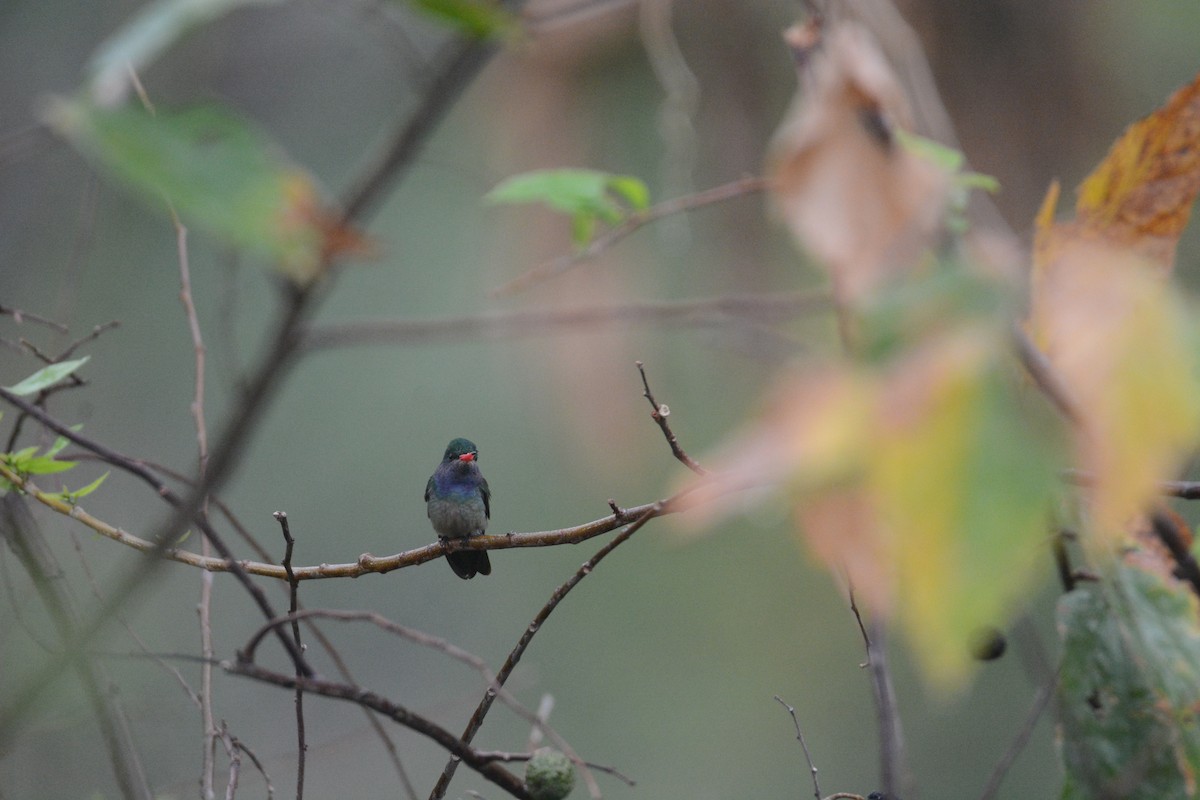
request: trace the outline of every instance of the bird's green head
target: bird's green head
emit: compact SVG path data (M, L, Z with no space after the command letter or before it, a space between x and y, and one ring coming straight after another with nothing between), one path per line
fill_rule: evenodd
M449 442L443 457L443 462L463 461L467 462L477 460L478 456L478 449L474 443L464 438L456 438Z

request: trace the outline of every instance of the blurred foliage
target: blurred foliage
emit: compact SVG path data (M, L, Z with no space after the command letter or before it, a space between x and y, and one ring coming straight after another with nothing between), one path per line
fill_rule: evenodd
M1194 795L1200 759L1200 732L1196 718L1200 703L1200 632L1197 628L1197 601L1188 586L1124 560L1111 569L1104 584L1082 585L1059 600L1058 623L1064 645L1059 690L1062 757L1066 771L1063 800L1115 797L1143 799Z
M70 26L55 5L13 4L0 13L0 66L32 77L0 89L8 119L32 121L35 95L74 85L79 69L92 65L85 91L49 111L80 152L157 210L165 196L185 223L213 234L192 242L196 297L211 356L209 420L237 412L240 384L274 315L273 277L226 268L226 245L280 264L302 283L332 251L366 246L319 205L316 174L346 183L422 87L421 66L447 35L404 16L405 6L354 7L236 2L152 2L126 24L127 4L102 4ZM604 499L649 500L672 482L674 464L648 421L630 363L643 358L690 451L720 440L753 406L785 354L830 337L825 319L774 325L767 319L702 335L625 325L543 341L484 341L307 359L290 379L224 499L259 533L275 508L288 507L303 559L315 564L422 544L431 539L418 491L446 437L463 433L488 443L499 527L542 529L605 513ZM689 106L686 79L643 58L628 9L551 31L534 59L510 52L444 127L376 224L382 267L342 271L317 324L379 315L472 317L492 311L481 290L624 219L657 196L756 170L790 84L786 52L767 46L794 6L705 2L675 5L677 43L701 90ZM913 282L888 288L859 318L868 366L779 384L793 434L748 450L756 469L825 495L799 509L805 543L834 566L856 540L879 573L896 569L921 670L962 678L970 628L1031 597L1053 473L1067 447L1002 363L1010 300L961 277L955 258L923 260ZM595 575L540 634L513 691L557 694L556 724L580 750L618 764L657 797L797 788L796 751L770 697L780 691L796 701L824 778L848 787L876 784L862 742L872 723L856 631L831 581L800 562L787 545L787 507L753 494L752 512L722 537L678 547L647 531ZM15 136L0 147L0 165L14 174L0 206L5 305L52 310L76 329L120 316L125 325L92 345L106 358L85 392L55 395L51 410L125 451L192 470L195 438L187 427L192 345L170 299L178 292L173 231L95 183L86 165L52 144L53 158ZM1096 687L1136 711L1140 731L1157 742L1188 721L1190 675L1172 660L1126 675L1147 652L1189 655L1195 609L1164 579L1129 576L1121 564L1106 578L1118 588L1063 616L1067 655L1089 649L1104 669L1080 660L1064 688L1081 731L1068 760L1068 793L1094 787L1090 749L1138 756L1132 736L1095 727L1074 692ZM701 211L523 299L524 308L794 287L808 276L765 226L757 204ZM491 584L447 587L442 570L408 570L393 579L304 586L305 604L371 608L437 632L496 663L552 587L579 564L575 548L499 554ZM914 759L927 799L969 797L1016 725L1030 683L1008 659L990 666L963 705L911 702L921 689L901 656L897 675ZM1175 401L1165 407L1129 404L1106 422L1129 448L1093 465L1110 485L1135 487L1105 517L1144 504L1150 484L1176 463L1193 409L1187 352L1166 349L1135 395L1166 385ZM103 792L107 773L69 686L0 765L4 794ZM139 661L121 668L155 787L181 795L194 789L199 722L170 677ZM310 752L312 796L393 796L395 775L351 711L322 704ZM430 658L338 630L365 687L420 701L456 725L479 691ZM239 738L261 748L279 784L291 773L290 697L219 679L217 701ZM137 622L158 652L194 652L192 573L174 572L166 590L142 594ZM1110 372L1114 385L1149 374L1138 356L1165 339L1189 339L1186 307L1137 283L1145 307ZM11 575L0 668L16 680L44 661L35 636L41 619ZM155 501L119 475L62 495L121 525L152 525ZM121 573L129 556L104 543L68 542L69 519L45 525L72 581ZM573 217L573 233L477 208L487 187L514 173L509 200L547 202ZM1007 784L1015 796L1044 796L1055 781L1046 725ZM940 222L980 180L946 180L962 163L935 163L945 150L909 163L949 197L916 209ZM218 652L232 652L256 623L238 591L218 580ZM502 31L487 2L421 2L477 36ZM1189 769L1195 746L1186 737L1165 742L1172 756L1146 761L1164 795ZM442 765L441 754L402 734L402 751L421 784ZM38 442L5 456L50 473L65 442ZM527 734L524 722L491 717L488 732L503 747ZM1148 67L1135 25L1113 57ZM131 102L134 72L164 110L153 116ZM18 347L0 353L5 376L29 372ZM1032 159L991 159L1001 185ZM1138 627L1149 639L1131 655L1125 627L1099 635L1104 625ZM815 537L821 510L846 523ZM596 171L528 172L562 164L596 164ZM1045 153L1088 149L1046 137ZM31 383L36 394L70 372ZM1121 332L1108 316L1087 323ZM1023 114L998 122L1033 127ZM118 634L103 649L130 647ZM958 53L967 65L984 49Z
M645 210L649 204L649 192L643 180L632 176L613 175L593 170L575 169L558 169L537 171L507 178L488 193L485 198L492 203L527 203L540 202L571 217L572 238L577 247L583 248L591 241L598 221L614 226L626 218L629 212Z

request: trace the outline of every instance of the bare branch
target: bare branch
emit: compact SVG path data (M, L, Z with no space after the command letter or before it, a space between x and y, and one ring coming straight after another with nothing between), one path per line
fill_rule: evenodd
M0 315L11 316L17 324L21 324L25 322L37 323L63 334L69 333L67 326L37 314L8 306L0 305Z
M75 634L77 616L74 606L61 581L55 580L60 571L24 499L15 492L9 492L0 499L0 537L15 554L32 581L34 588L62 642L67 643ZM73 665L101 732L117 784L123 796L129 799L152 800L153 796L115 686L98 665L86 660Z
M654 517L662 514L664 510L675 503L678 496L656 503L640 513L636 520L610 541L578 569L574 575L556 589L549 599L527 627L497 674L496 680L497 686L503 686L520 660L532 639L553 611L572 589L590 573L600 561L639 530ZM482 724L495 699L495 692L490 690L484 695L464 730L461 741L468 744L472 741ZM456 770L458 762L453 758L447 762L438 781L430 795L430 800L441 800ZM598 796L599 790L589 772L584 769L583 774L593 796Z
M212 660L215 656L211 615L213 584L212 572L202 572L201 577L201 592L197 608L202 652L200 704L203 735L201 787L203 797L210 800L215 797L216 746L222 732L217 730L213 708ZM207 468L208 446L204 407L206 352L192 294L187 239L188 231L171 206L170 211L176 234L177 256L180 275L180 297L192 342L194 358L194 396L190 408L196 431L198 462L198 473L202 476ZM236 792L238 759L232 757L227 795ZM131 69L132 77L145 106L150 107L139 78ZM201 536L201 555L211 557L211 544L207 538Z
M852 586L848 590L850 598L850 607L854 615L863 638L867 661L865 665L870 673L879 733L880 761L880 775L884 793L889 796L905 796L910 794L907 784L909 780L901 724L891 675L887 660L886 632L882 624L877 622L870 626L870 634L856 603Z
M518 338L617 325L640 324L709 327L725 326L735 319L755 324L788 321L810 311L826 311L832 306L828 293L822 290L763 294L746 294L678 301L641 302L603 307L572 307L487 313L425 320L393 319L313 326L304 332L304 348L309 351L359 346L405 345Z
M97 339L106 332L120 327L120 320L111 320L111 321L97 325L87 334L71 342L64 350L60 352L55 361L61 361L70 358L76 351L80 347Z
M276 616L260 587L252 581L221 537L201 513L201 501L212 487L207 482L207 473L195 484L189 498L180 498L144 465L81 434L53 418L41 409L0 386L0 398L36 419L48 428L78 445L92 451L109 463L135 475L150 485L162 499L176 509L176 513L187 510L187 518L207 537L226 564L227 570L236 576L268 619ZM156 558L140 560L102 606L103 618L111 617L124 600L150 571L149 563L164 560L183 560L166 557L167 552L180 553L169 545L179 537L177 532L169 538L161 536L153 542L132 536L88 517L76 506L71 506L40 491L34 495L40 502L80 520L91 519L89 527L119 540L123 538L130 544ZM9 712L23 714L50 679L52 673L43 671L35 681L38 685L38 692L22 694L17 708ZM82 649L103 623L99 616L90 626L79 630L83 639L68 656L72 661L82 657ZM312 672L290 638L279 632L279 639L290 656L308 675ZM13 485L24 486L27 482L5 467L0 466L7 473L17 479ZM13 728L0 725L0 741ZM203 562L203 556L193 556Z
M296 615L298 606L298 583L293 571L292 560L295 541L290 532L290 526L286 512L276 511L273 515L280 526L286 547L282 565L285 571L289 586L289 614ZM306 743L303 692L302 686L298 682L295 689L295 708L298 744L296 794L297 800L303 800L307 747ZM291 631L297 649L303 652L304 648L301 639L299 622L294 616L291 620ZM296 677L304 677L298 667Z
M1079 404L1061 376L1047 358L1018 325L1014 324L1011 329L1011 336L1018 358L1034 382L1055 407L1070 421L1077 425L1082 425L1083 419Z
M483 535L449 543L437 542L389 556L360 555L356 562L293 567L293 575L297 581L352 577L373 573L381 574L442 558L448 550L467 549L491 550L576 544L612 531L648 512L656 517L677 512L666 500L622 510L620 514L615 514L575 526L546 531ZM52 510L76 520L100 535L142 552L163 559L215 572L233 572L235 567L243 573L288 581L287 571L279 564L204 556L178 548L159 548L155 544L102 521L86 512L80 505L69 503L59 494L42 491L33 482L0 463L0 475Z
M448 730L427 719L372 692L353 685L337 683L314 677L302 677L268 670L250 662L239 661L221 663L226 672L289 689L299 686L307 693L350 702L370 709L430 739L488 780L521 800L533 800L521 780L494 762L484 760L471 748Z
M1005 752L995 766L980 796L980 800L991 800L996 797L1000 786L1007 772L1028 743L1039 719L1053 697L1058 684L1058 672L1055 672L1039 689L1021 727Z
M774 699L782 705L788 712L791 717L795 727L796 733L796 737L800 744L810 771L813 783L814 791L814 796L817 800L821 800L821 794L818 779L818 771L814 764L802 734L802 732L794 707L787 703L779 696L775 694Z
M575 253L558 257L545 262L491 291L490 296L497 297L514 293L557 276L580 264L590 260L646 225L662 218L737 198L762 192L768 187L768 181L760 177L745 177L729 183L657 204L645 210L631 213L622 222L591 241L588 246Z
M660 405L652 394L644 367L643 362L637 360L636 366L641 376L644 389L643 395L648 401L653 409L651 416L662 431L675 457L692 471L700 475L705 475L709 472L687 455L680 445L667 420L670 413L669 407L664 404Z
M373 611L351 611L327 609L302 609L271 621L262 626L253 634L239 654L240 659L253 662L259 644L272 628L292 622L301 621L311 622L315 618L331 619L342 621L367 621L381 629L419 645L442 653L477 671L488 689L496 692L499 699L516 714L526 720L538 731L545 734L561 750L574 760L574 750L568 742L550 726L540 714L528 709L496 682L496 676L481 658L445 640L395 622Z
M274 788L269 775L255 753L239 740L228 733L224 722L221 724L221 740L225 744L227 752L232 762L238 753L244 753L251 761L262 777L266 786L267 800L273 800L274 794ZM232 800L231 794L227 791L226 800Z

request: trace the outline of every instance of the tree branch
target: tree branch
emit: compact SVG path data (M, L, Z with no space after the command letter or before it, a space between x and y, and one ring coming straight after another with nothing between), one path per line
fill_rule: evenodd
M801 291L765 294L746 294L678 301L641 302L603 307L573 307L486 313L424 320L394 319L320 325L305 329L303 346L308 352L357 346L406 345L486 340L492 341L627 324L676 325L683 327L714 327L726 325L735 319L757 324L789 321L809 311L826 311L831 307L828 293L823 291Z
M651 416L662 431L675 457L692 471L700 475L705 475L709 472L687 455L680 445L667 420L671 410L667 405L658 403L651 391L642 361L636 361L636 366L641 376L644 389L643 395L653 408Z
M535 800L527 792L521 780L492 761L485 759L449 731L424 717L389 701L377 694L353 685L343 684L312 677L303 677L267 670L251 662L238 661L234 662L222 662L222 668L228 673L290 689L301 688L307 693L349 702L362 706L382 715L405 727L430 739L497 786L521 800Z
M647 209L630 213L622 222L595 238L582 250L547 261L492 290L489 295L496 297L514 293L557 276L584 262L590 260L646 225L666 217L714 204L764 191L768 185L768 180L760 177L744 177L732 182L684 196L661 202Z
M660 515L678 499L680 495L654 504L640 513L636 520L610 541L578 569L574 575L556 589L549 599L527 627L495 677L497 686L503 686L520 660L532 639L565 596L610 553L633 535L652 519ZM481 700L467 725L461 738L463 742L469 744L477 733L494 701L496 693L489 689ZM430 800L439 800L443 798L459 762L452 758L447 763L430 795ZM589 773L585 771L584 775L594 796L599 793Z
M297 581L354 577L375 573L381 574L431 561L460 549L492 550L577 544L616 529L648 511L654 511L653 517L676 513L675 509L661 501L621 510L621 514L615 514L578 525L549 531L482 535L461 541L437 542L389 556L360 555L356 562L293 567L293 575ZM24 478L0 463L0 475L50 509L76 520L100 535L155 557L215 572L232 572L234 567L246 574L288 581L287 572L280 564L202 556L193 552L176 548L158 549L154 543L113 526L88 514L80 505L67 502L61 495L40 490L30 479Z
M290 526L286 512L276 511L273 515L280 526L285 542L285 554L281 565L285 571L289 587L289 615L297 614L299 584L293 572L292 559L295 541L290 532ZM302 688L298 683L295 690L295 709L298 745L297 766L296 795L297 800L303 800L307 746L306 744L303 693ZM302 653L304 649L301 639L299 621L293 616L291 620L291 633L296 646ZM296 678L304 677L297 667Z

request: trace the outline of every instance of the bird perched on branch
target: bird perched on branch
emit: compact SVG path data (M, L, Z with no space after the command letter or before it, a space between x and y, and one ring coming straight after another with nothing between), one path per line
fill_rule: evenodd
M484 534L490 517L490 490L478 467L478 450L475 444L465 438L455 438L448 444L441 462L427 483L424 496L427 503L427 512L434 528L441 539L462 539ZM491 567L487 552L482 550L460 550L446 554L446 558L456 575L463 579L471 579L477 574L490 575Z

